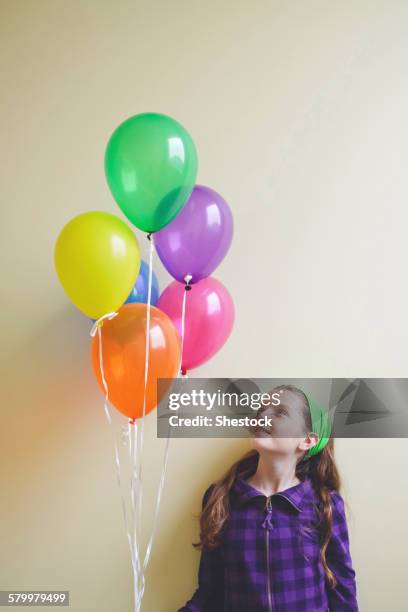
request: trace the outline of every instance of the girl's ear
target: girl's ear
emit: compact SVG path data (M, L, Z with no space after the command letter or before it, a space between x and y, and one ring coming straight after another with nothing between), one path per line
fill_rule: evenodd
M319 439L319 437L316 433L312 432L309 432L305 438L299 443L299 448L303 451L307 451L312 447L316 445Z

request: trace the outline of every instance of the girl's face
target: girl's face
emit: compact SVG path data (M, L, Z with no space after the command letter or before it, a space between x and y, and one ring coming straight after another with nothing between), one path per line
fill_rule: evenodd
M264 427L261 423L254 428L250 428L252 447L261 452L272 452L276 455L286 456L294 456L299 455L299 457L318 441L318 436L305 430L302 401L296 394L289 390L285 389L279 391L280 399L280 404L276 405L272 403L268 406L262 407L257 413L258 420L267 417L272 421L272 425ZM272 390L270 394L277 392Z

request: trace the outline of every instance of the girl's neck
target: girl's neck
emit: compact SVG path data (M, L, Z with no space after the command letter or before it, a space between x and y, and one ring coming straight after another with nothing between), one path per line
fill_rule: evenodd
M295 472L296 463L284 461L280 461L275 459L272 461L268 455L260 453L257 468L254 474L246 480L249 484L267 496L269 496L301 483Z

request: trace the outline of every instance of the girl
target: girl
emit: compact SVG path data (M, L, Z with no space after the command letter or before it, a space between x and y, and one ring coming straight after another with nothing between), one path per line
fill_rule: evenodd
M192 544L202 549L198 575L198 587L192 597L178 612L328 612L358 612L355 576L350 554L348 530L343 499L339 492L341 482L334 458L334 446L328 413L320 408L299 389L291 385L280 385L269 393L279 393L280 404L261 407L256 417L269 416L273 421L272 429L258 426L251 430L252 449L230 467L226 473L204 492L200 521L200 542ZM292 432L303 437L289 437Z

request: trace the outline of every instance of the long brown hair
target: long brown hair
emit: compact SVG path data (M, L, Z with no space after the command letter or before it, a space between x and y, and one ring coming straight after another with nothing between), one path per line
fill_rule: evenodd
M302 481L308 476L320 501L319 519L320 553L326 577L330 585L335 588L337 581L326 560L326 550L331 537L332 521L332 506L330 500L330 489L340 492L341 480L334 456L334 441L331 437L323 450L302 462L303 456L297 463L295 472L298 479ZM230 506L229 493L235 481L239 477L247 478L256 471L259 455L258 450L252 449L231 465L227 471L214 483L214 487L201 512L198 516L200 523L200 541L192 545L197 548L210 550L219 546L223 528L229 516ZM312 431L312 426L309 403L305 394L297 387L288 384L275 387L272 391L287 390L293 392L301 399L302 413L307 433ZM262 407L257 411L257 416L267 408Z

